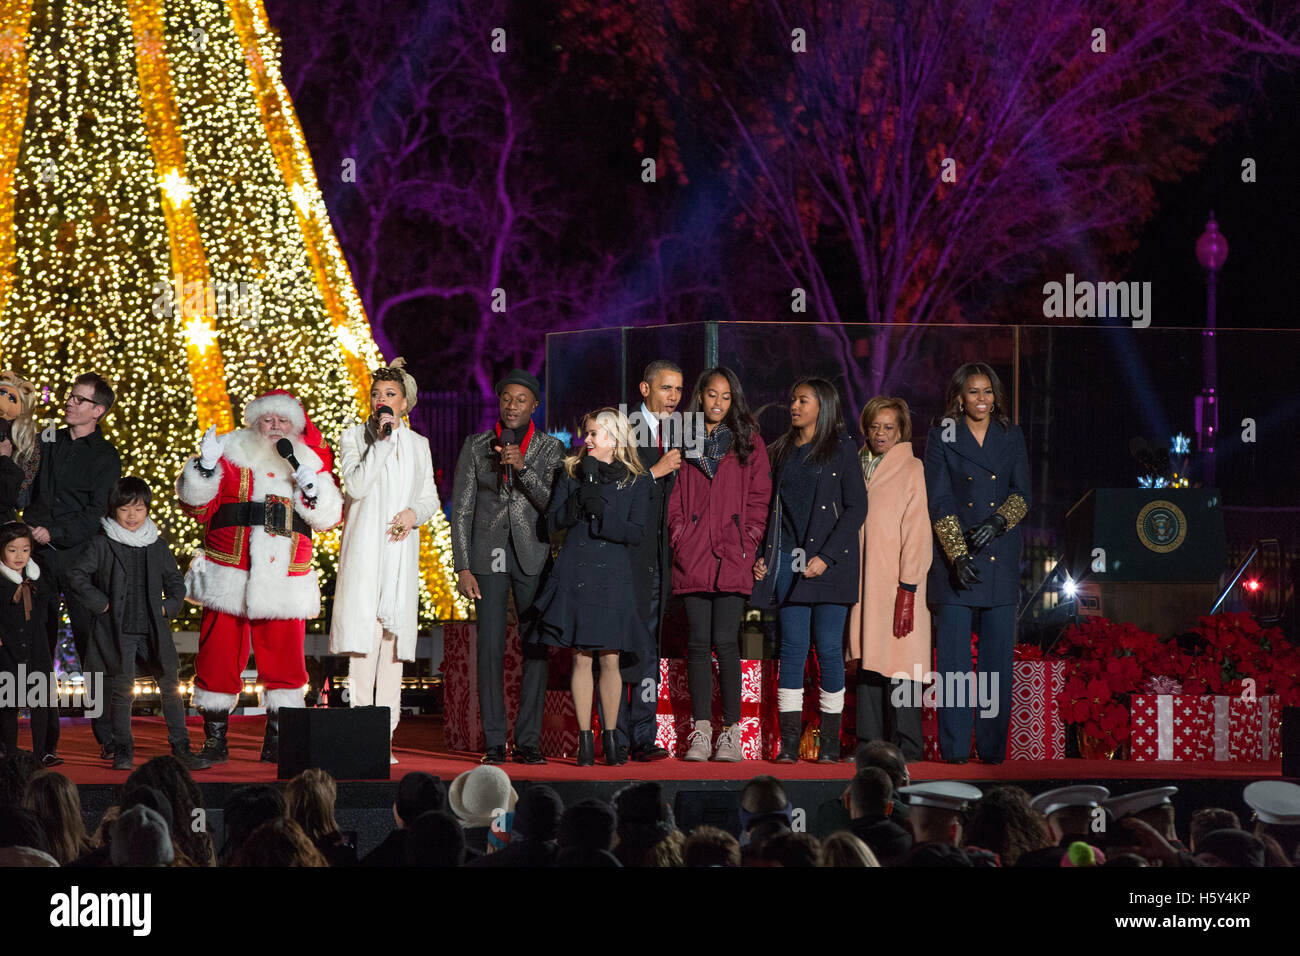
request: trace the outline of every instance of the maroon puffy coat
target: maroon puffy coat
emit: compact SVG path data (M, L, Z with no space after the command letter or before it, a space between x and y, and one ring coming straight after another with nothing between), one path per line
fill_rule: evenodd
M733 448L723 457L712 480L708 479L695 463L685 459L678 472L668 507L667 521L673 555L672 593L719 592L750 594L754 582L752 569L764 539L771 494L771 473L766 447L759 434L754 435L755 448L742 468Z

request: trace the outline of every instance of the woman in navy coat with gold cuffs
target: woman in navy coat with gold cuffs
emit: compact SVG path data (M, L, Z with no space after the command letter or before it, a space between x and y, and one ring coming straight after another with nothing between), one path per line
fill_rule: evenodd
M967 363L958 369L948 385L943 422L929 433L925 454L925 475L930 514L935 532L935 554L927 581L930 602L935 606L940 691L939 738L942 757L950 763L966 763L974 718L978 754L983 763L1000 763L1005 757L1011 702L1012 661L1020 571L1021 537L1018 524L1026 515L1030 499L1026 443L1021 429L1010 422L1005 391L996 373L985 363ZM971 632L978 634L976 684L944 676L972 672ZM954 690L964 699L948 699Z

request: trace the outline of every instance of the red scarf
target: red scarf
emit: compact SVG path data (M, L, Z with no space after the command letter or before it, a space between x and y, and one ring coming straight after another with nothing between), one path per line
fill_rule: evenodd
M519 443L520 452L521 456L525 456L531 439L535 430L535 424L530 418L527 430L523 438ZM494 427L496 436L500 440L502 433L502 422L498 420ZM510 483L506 482L503 475L502 481L509 489Z

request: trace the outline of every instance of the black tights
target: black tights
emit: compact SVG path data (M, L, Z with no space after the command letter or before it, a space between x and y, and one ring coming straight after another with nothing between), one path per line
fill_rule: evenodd
M724 725L730 725L740 721L741 681L739 633L746 600L743 595L731 593L698 593L685 595L683 599L689 625L687 672L693 719L707 722L711 717L712 680L711 649L718 658L720 694L722 700Z

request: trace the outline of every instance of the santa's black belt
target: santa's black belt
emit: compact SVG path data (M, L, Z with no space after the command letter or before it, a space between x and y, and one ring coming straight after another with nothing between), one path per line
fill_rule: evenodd
M267 495L266 501L229 503L220 506L214 513L208 525L209 530L227 527L263 527L269 534L287 536L295 532L307 537L311 537L311 528L300 516L293 511L290 499L281 496Z

